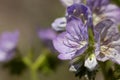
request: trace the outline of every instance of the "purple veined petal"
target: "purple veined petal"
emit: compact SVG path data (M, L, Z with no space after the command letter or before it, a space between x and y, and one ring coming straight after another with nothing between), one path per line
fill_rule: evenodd
M83 52L86 50L82 48L89 43L86 42L88 41L79 41L79 43L77 42L73 39L72 39L70 34L66 32L64 32L62 33L61 34L57 36L57 38L53 40L53 44L56 50L60 53L59 58L63 60L64 58L64 60L71 59L76 56L76 52L81 50L83 51L80 53L79 54L79 55L82 54L82 53ZM78 57L78 54L77 55Z
M17 44L19 35L19 32L17 31L13 31L15 32L5 32L1 34L0 41L0 48L6 51L9 51L15 48Z
M104 39L104 42L102 42L106 45L107 44L111 44L113 47L113 43L115 46L116 42L118 46L119 44L120 35L119 32L118 27L116 25L112 25L114 26L111 26L108 30L106 35Z
M104 45L102 46L101 47L101 53L97 56L97 60L101 61L105 62L103 61L110 60L118 64L120 64L120 55L118 51L119 50L117 50L114 48L110 48Z
M102 21L97 24L94 29L95 39L95 55L97 56L98 60L104 61L108 59L105 57L98 56L102 53L100 53L100 49L101 43L104 43L100 41L103 41L106 36L108 31L113 23L113 21L109 19L106 19Z
M87 0L87 4L93 12L97 12L97 14L100 10L102 6L105 6L109 4L109 0Z
M73 57L73 55L77 51L74 48L67 46L67 44L64 43L68 43L67 38L64 36L69 35L66 32L64 32L60 34L53 40L53 44L55 48L60 54L59 57L60 59L71 59ZM69 55L69 54L72 54L72 55ZM67 54L68 54L68 55ZM65 55L65 56L64 55ZM63 56L63 57L62 57Z
M71 41L72 40L78 43L78 44L85 45L81 47L79 45L80 49L77 50L75 54L75 56L77 56L84 52L87 48L88 44L88 36L87 27L85 26L84 25L80 19L78 18L70 17L72 18L68 23L66 29L66 31L71 35L68 37Z
M108 29L113 25L113 21L109 19L106 19L98 23L97 25L95 26L95 28L94 28L95 39L97 41L101 39L104 39L107 34ZM99 39L99 38L101 38Z
M86 26L84 26L84 25L81 20L81 19L73 17L72 16L70 21L68 21L67 25L66 30L69 34L71 36L68 36L69 39L78 43L79 44L83 45L78 47L80 47L81 48L77 50L75 54L75 56L77 56L81 54L87 49L88 43L88 31Z
M81 0L60 0L62 4L66 7L73 5L75 3L81 3Z
M109 58L109 57L106 56L101 53L98 54L100 55L96 55L97 60L104 62L110 59Z
M49 28L45 29L40 29L38 33L39 38L43 40L53 40L57 35L57 33L53 30Z
M113 54L111 57L110 55L110 60L111 60L116 63L119 64L120 64L120 54L118 53Z
M103 31L107 34L102 34L101 36L102 40L101 38L101 44L105 45L109 45L107 44L111 45L111 48L113 46L113 42L116 42L114 43L119 42L118 41L120 37L118 36L120 36L119 31L117 25L113 25L107 30L105 31L107 32ZM114 45L115 45L116 44L114 44Z
M109 6L103 7L104 10L102 14L104 16L112 19L112 21L113 19L115 23L119 24L120 22L120 18L117 16L120 16L120 8L115 5L111 4L107 5Z
M72 37L77 40L79 41L84 40L88 40L88 33L86 25L85 27L84 25L81 20L81 19L73 17L71 17L71 18L68 22L66 28L66 30L71 36Z
M98 55L97 57L96 55L97 60L104 62L108 60L109 60L109 58L105 56L103 57L102 57Z
M80 15L85 17L85 19L88 19L88 16L93 14L91 12L89 8L90 7L88 7L85 5L81 3L82 4L74 4L68 7L67 9L68 17L70 15L79 16L80 16Z
M85 6L87 5L81 4L74 4L72 5L67 8L67 20L68 22L71 18L72 17L74 16L81 19L84 24L84 25L92 27L91 26L93 25L92 18L92 14L89 8L90 7Z
M54 19L56 20L51 24L52 28L56 31L64 31L67 23L67 21L65 17L61 17L61 18Z
M106 56L111 60L116 63L120 64L120 55L118 51L114 48L109 48L106 52L105 56Z

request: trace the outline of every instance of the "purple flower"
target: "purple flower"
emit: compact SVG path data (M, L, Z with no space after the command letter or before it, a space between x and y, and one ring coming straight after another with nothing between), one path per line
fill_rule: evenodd
M120 18L117 16L120 16L120 8L118 6L111 4L108 5L104 7L102 8L104 9L100 9L104 11L102 11L100 16L107 17L107 18L111 18L113 20L115 20L113 21L117 24L120 24Z
M109 0L87 0L87 4L90 8L92 12L99 13L101 8L101 7L105 6L109 4Z
M85 24L88 26L91 26L92 24L92 14L89 8L90 7L85 6L87 5L81 4L74 4L68 7L67 8L67 17L75 16L76 17L80 18L83 22Z
M116 63L120 64L120 52L119 54L120 48L120 34L118 30L118 28L115 24L114 26L113 23L111 20L107 19L108 20L105 20L96 25L95 30L95 38L97 42L96 45L96 51L95 49L96 56L98 60L103 61L110 60Z
M87 0L87 4L90 8L93 13L94 23L95 24L99 22L100 21L102 20L100 19L107 18L112 18L110 19L115 20L113 21L117 24L119 24L120 20L120 18L117 16L120 16L120 8L117 6L113 4L110 4L109 0Z
M40 29L38 33L38 34L40 38L40 39L45 40L53 40L57 35L57 33L53 30L49 28L45 29Z
M86 3L88 4L86 4L90 9L93 14L93 18L94 20L93 21L95 26L100 20L101 22L101 19L106 18L112 18L110 19L114 20L115 23L118 24L120 23L120 18L117 16L120 16L120 8L117 6L113 4L111 4L109 0L87 0ZM83 0L60 0L62 3L63 5L64 3L65 7L68 7L75 4L81 4L85 1ZM81 8L78 9L81 10Z
M57 18L52 24L52 28L57 31L64 31L68 20L67 21L68 17L70 19L71 16L76 16L74 17L82 18L80 19L84 22L83 23L89 26L93 25L92 24L92 14L90 10L86 5L80 3L78 4L76 3L68 7L67 8L66 15L66 19L65 17L61 18Z
M55 37L56 39L57 34L53 29L47 28L45 29L41 29L38 31L38 35L39 37L45 45L53 51L55 51L54 47L53 46L52 41Z
M82 20L78 18L71 16L67 22L67 24L66 31L61 33L62 34L60 34L53 40L53 44L56 50L60 53L58 57L63 60L66 60L71 59L77 56L82 54L86 49L88 44L88 37L87 26L84 25L86 24L83 24Z
M14 49L16 48L18 40L19 34L19 32L17 31L13 31L15 32L4 32L1 34L0 41L0 61L2 62L3 61L7 61L13 58L14 54Z

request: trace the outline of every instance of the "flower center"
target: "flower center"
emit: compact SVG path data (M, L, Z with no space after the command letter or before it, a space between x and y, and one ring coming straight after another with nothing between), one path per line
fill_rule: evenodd
M89 43L86 42L88 41L80 41L80 43L78 44L80 44L77 49L79 50L80 49Z

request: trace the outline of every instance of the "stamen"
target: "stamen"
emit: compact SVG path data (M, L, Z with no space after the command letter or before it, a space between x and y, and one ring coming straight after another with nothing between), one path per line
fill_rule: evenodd
M73 14L78 10L74 9L73 12Z

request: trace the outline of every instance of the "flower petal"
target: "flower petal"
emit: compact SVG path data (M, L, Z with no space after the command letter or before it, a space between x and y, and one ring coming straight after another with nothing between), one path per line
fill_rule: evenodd
M70 53L66 54L59 54L58 58L62 60L71 60L73 58L74 54L75 53Z
M88 40L88 37L87 26L84 26L84 25L81 20L81 19L73 17L70 17L72 18L68 21L66 29L69 34L75 37L80 40Z
M109 0L87 0L87 4L93 12L97 11L96 12L98 11L99 12L98 8L99 10L102 6L106 6L109 2Z
M53 40L57 35L54 30L48 28L46 29L40 29L38 33L40 39L45 40Z
M66 7L70 6L75 3L80 3L82 1L80 0L60 0L62 4Z
M120 23L120 18L117 16L120 16L120 8L115 5L111 4L110 3L107 7L103 7L103 9L105 9L102 14L104 16L112 19L112 21L113 19L115 23Z
M60 53L60 56L59 57L62 57L63 55L65 55L65 59L71 59L71 57L73 57L73 54L76 52L76 49L72 48L72 44L68 42L67 38L66 37L68 34L66 32L61 33L60 35L57 36L53 41L53 44L55 48ZM71 46L71 47L70 47ZM70 54L70 55L69 55ZM72 54L72 55L71 54ZM71 56L70 56L71 55ZM66 57L67 56L67 57Z
M51 25L54 30L59 31L64 31L66 26L66 23L67 21L65 17L63 17L59 18L55 19L55 20Z
M95 40L97 40L100 36L102 40L103 39L104 39L106 35L109 28L113 25L113 21L109 19L106 19L98 23L95 27L94 32L95 36Z
M82 22L86 24L87 23L88 23L90 27L92 24L92 14L89 8L90 7L85 6L87 5L81 4L74 4L70 6L67 8L67 13L68 15L67 16L68 18L72 16L76 16L77 17L82 19L80 20L84 21ZM88 22L86 22L86 21L87 21Z

